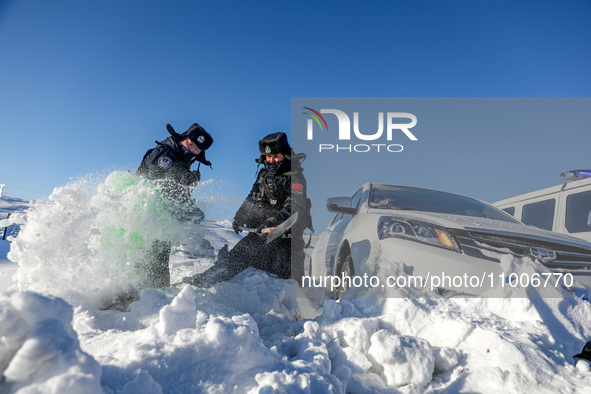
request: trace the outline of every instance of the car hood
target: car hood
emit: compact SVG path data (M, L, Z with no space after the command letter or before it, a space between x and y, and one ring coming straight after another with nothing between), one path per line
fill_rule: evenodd
M431 212L407 210L395 210L369 209L367 213L383 216L392 216L423 221L451 229L461 229L472 232L477 232L501 235L510 237L527 238L545 242L560 243L582 248L591 249L591 244L581 239L527 225L484 218Z

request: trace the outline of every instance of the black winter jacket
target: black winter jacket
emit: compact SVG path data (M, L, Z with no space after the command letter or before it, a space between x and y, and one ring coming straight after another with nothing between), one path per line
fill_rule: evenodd
M202 218L203 214L195 205L195 201L191 197L191 191L200 179L200 175L199 171L190 171L191 164L195 161L196 156L187 151L183 146L172 137L169 137L161 142L157 142L157 146L147 151L137 171L137 173L154 182L159 188L170 203L170 209L176 213L179 217L197 216Z
M140 174L151 180L164 179L172 180L182 185L187 186L193 185L199 181L200 177L199 171L190 171L191 164L195 161L195 156L189 152L178 142L171 137L169 137L163 141L157 142L157 146L146 153L137 171Z
M250 193L236 214L234 220L238 225L261 229L278 226L298 211L298 222L303 218L307 207L307 199L306 194L307 188L306 181L302 173L302 168L296 163L286 160L281 165L275 176L270 175L268 169L268 162L265 166L257 175L257 180L253 185ZM292 236L297 235L301 236L304 229L297 225L292 228Z

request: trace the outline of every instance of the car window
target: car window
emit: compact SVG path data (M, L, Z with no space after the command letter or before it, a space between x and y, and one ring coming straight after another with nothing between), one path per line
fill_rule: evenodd
M591 231L591 226L589 225L591 208L591 191L588 191L570 195L567 197L566 212L566 227L569 232L572 233Z
M526 224L535 226L543 229L552 230L555 206L555 199L549 199L524 205L522 211L522 222Z
M369 207L374 208L396 210L412 210L468 216L480 217L511 222L517 222L511 216L500 210L480 201L454 194L433 190L402 186L388 185L373 185L370 192L369 201Z
M506 207L508 208L503 208L503 212L504 211L513 216L514 216L515 212L515 207Z

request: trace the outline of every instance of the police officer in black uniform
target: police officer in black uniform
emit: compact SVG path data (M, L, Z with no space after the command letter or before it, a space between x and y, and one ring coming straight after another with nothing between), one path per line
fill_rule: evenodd
M204 217L203 212L195 205L195 201L191 196L191 191L200 179L199 167L192 172L190 168L194 161L211 167L211 163L205 159L205 151L213 144L213 138L205 129L195 122L185 133L179 134L168 124L167 129L171 136L160 142L156 141L157 146L147 151L137 171L141 175L155 183L162 193L171 212L180 220L192 220L199 223ZM143 287L165 287L170 286L169 261L170 243L157 241L152 245L147 260L140 269L142 277L140 281Z
M263 270L272 275L285 279L292 278L300 283L304 270L304 247L303 232L305 225L302 218L306 217L307 202L306 191L306 183L300 163L305 158L305 154L294 155L285 133L280 132L268 135L258 142L261 155L255 162L265 165L258 174L251 191L234 217L233 228L238 234L244 228L255 228L257 232L251 232L238 242L232 250L227 251L227 245L220 251L215 265L203 273L188 279L189 283L202 287L229 279L248 267L252 267ZM294 226L280 237L266 244L266 234L296 213L298 213L298 220Z

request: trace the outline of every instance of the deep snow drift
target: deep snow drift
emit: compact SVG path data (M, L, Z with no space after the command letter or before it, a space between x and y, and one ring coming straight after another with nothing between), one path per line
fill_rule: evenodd
M588 361L572 359L591 335L591 304L577 299L527 299L523 298L447 299L418 291L409 292L414 298L354 298L320 301L294 296L292 283L252 269L207 290L179 284L181 278L206 268L214 260L208 251L193 250L204 236L218 251L226 242L232 246L238 240L228 220L210 221L199 225L180 223L149 209L156 196L150 185L140 184L125 192L114 190L109 178L92 182L75 182L55 190L49 201L35 203L26 215L10 217L23 225L7 256L18 265L13 286L0 295L0 392L80 393L291 392L405 392L590 392L591 374ZM126 311L99 309L105 302L134 282L133 262L143 253L135 242L139 236L146 244L153 239L170 239L179 244L171 258L173 286L165 291L143 289L140 299L130 304ZM3 241L2 251L9 242Z

